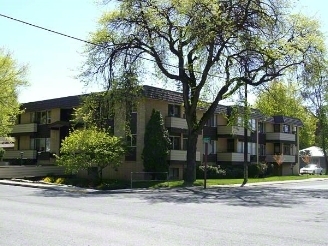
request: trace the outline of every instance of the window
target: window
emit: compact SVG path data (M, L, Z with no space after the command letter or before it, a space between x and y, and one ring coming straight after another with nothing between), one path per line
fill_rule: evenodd
M283 154L287 155L291 155L291 145L289 144L284 144L283 149L283 151L284 149Z
M283 132L286 133L290 133L290 125L288 125L284 124L283 127Z
M239 153L243 153L244 151L244 142L242 142L238 141L237 144L237 152Z
M216 141L212 140L210 140L210 142L208 144L208 155L212 154L216 154ZM205 155L205 144L204 142L203 148L203 152Z
M136 134L132 134L128 136L127 137L127 146L130 147L136 147L137 143L136 144L137 140L137 136Z
M281 154L280 144L278 143L274 143L274 154Z
M274 132L280 132L280 124L274 124Z
M209 119L207 121L205 124L205 126L214 127L216 127L216 115L211 115L213 116Z
M261 133L265 133L265 123L261 122L259 122L258 125L258 132Z
M264 144L260 144L259 147L259 155L261 156L265 156L266 154L266 150L265 152L266 146Z
M181 137L179 136L170 136L171 144L171 149L174 150L181 150Z
M186 135L184 135L183 138L183 150L187 150L187 143L188 139Z
M255 131L256 129L256 120L254 119L249 119L249 126L252 131Z
M234 143L234 139L227 139L227 152L234 152L235 150Z
M50 152L50 138L32 138L31 137L30 142L31 149L37 150L39 152Z
M50 124L51 122L51 111L42 111L38 112L35 112L31 113L30 118L31 122L37 123L40 124Z
M180 117L180 106L178 105L169 104L168 107L168 115L172 117Z
M248 154L255 155L256 155L256 143L250 142L248 144L248 151L247 149L248 153Z

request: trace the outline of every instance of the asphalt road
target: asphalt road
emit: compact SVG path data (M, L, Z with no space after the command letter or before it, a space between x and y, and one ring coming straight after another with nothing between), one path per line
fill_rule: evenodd
M310 245L328 245L328 180L323 181L248 187L201 189L180 189L168 191L152 191L105 193L88 194L78 191L53 190L23 187L0 185L0 245L31 245L35 246L42 245L171 245Z

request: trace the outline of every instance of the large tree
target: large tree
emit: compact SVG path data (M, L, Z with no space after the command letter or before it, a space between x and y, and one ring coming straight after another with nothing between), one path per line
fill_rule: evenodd
M142 157L144 166L144 170L147 172L168 172L169 170L167 158L168 156L171 143L170 141L168 132L164 125L164 122L161 113L153 109L151 117L149 121L146 126L144 138L144 148L142 153ZM162 176L160 175L154 174L152 178L156 178L156 176Z
M259 109L263 114L270 116L277 115L281 115L298 118L303 122L303 126L300 130L300 149L305 148L310 146L315 143L316 119L312 114L303 104L303 99L299 92L300 88L297 84L278 82L272 82L267 86L258 91L258 94L255 102L254 107Z
M15 122L17 115L21 112L20 105L18 101L18 91L21 86L26 85L25 75L26 75L26 66L19 66L10 54L5 52L4 50L0 49L0 86L1 90L0 97L0 136L5 136L10 133L11 129Z
M93 44L88 47L88 58L83 76L92 79L98 78L105 79L108 88L112 81L127 70L136 71L138 75L151 70L150 64L154 64L155 69L161 77L173 81L183 94L183 103L188 127L187 156L187 167L184 178L187 183L191 183L195 180L197 139L205 123L213 114L220 100L229 97L241 86L245 84L256 86L282 76L289 68L303 64L308 52L321 48L321 43L316 42L316 32L310 20L303 16L289 14L290 9L287 1L273 0L165 0L116 0L116 10L104 13L99 22L99 29L93 33L90 40ZM202 94L210 88L213 93L213 99L204 112L202 117L198 119L196 113Z
M327 167L328 161L328 155L327 151L328 145L328 85L328 61L324 59L327 54L323 53L316 56L317 57L313 57L314 61L306 66L302 77L303 80L301 81L304 87L302 89L302 94L305 104L312 114L317 120L316 131L316 144L322 148L324 154L326 165ZM328 168L326 168L326 174L328 174Z

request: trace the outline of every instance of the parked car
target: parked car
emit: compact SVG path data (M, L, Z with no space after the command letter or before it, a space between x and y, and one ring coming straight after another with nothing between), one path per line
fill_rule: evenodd
M323 172L323 167L322 169L319 165L315 164L307 164L306 166L300 169L300 174L320 174L320 176Z

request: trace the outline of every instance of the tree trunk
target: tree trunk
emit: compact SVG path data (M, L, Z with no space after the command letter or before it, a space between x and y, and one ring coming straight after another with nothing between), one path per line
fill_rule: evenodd
M188 136L187 147L187 166L186 170L184 174L184 179L185 183L190 185L194 183L196 179L196 154L197 146L198 134L193 132L189 132Z

